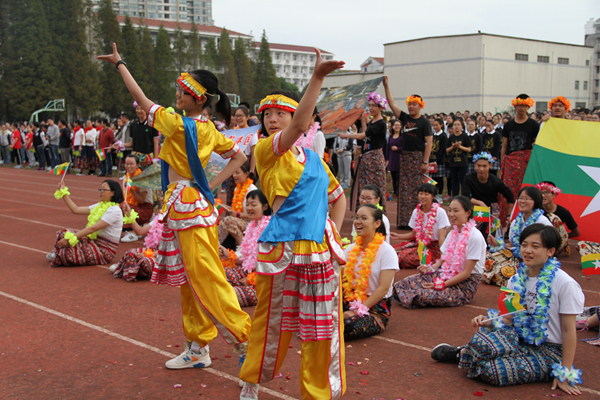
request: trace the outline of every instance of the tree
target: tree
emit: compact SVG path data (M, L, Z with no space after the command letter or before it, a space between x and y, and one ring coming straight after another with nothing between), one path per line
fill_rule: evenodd
M131 18L127 15L125 18L125 23L121 31L124 47L120 52L123 58L127 63L127 68L141 88L145 91L148 89L148 82L147 77L144 72L144 66L137 33L132 23Z
M255 84L255 92L258 98L264 98L267 94L269 92L280 87L280 82L276 75L275 67L273 65L268 41L267 40L266 32L264 30L261 39L261 43L257 57L254 80Z
M254 95L254 86L251 61L248 55L248 49L246 43L242 38L238 38L235 43L235 47L233 52L233 56L236 68L238 78L239 94L241 100L252 104L256 102Z
M119 73L115 73L114 67L111 63L103 62L100 74L100 82L102 90L101 99L101 110L112 116L117 116L120 111L126 110L131 114L133 110L131 96L128 92ZM103 54L112 54L112 42L116 43L118 51L124 48L120 27L115 13L112 7L112 0L100 0L97 16L99 21L101 47L99 51Z
M238 79L235 62L232 53L230 39L227 31L224 27L221 32L219 44L219 65L223 72L220 76L219 83L220 89L228 93L233 93L237 94L239 92Z
M213 39L209 38L205 47L204 58L204 63L205 67L209 70L214 71L218 68L219 57L218 56L218 52Z
M285 78L281 77L279 77L280 84L280 88L284 90L297 93L299 92L299 88L295 84L288 82Z
M159 28L154 51L154 55L156 70L156 79L154 83L156 90L156 101L163 106L167 107L175 101L175 91L173 85L176 80L177 75L173 71L174 60L170 45L170 39L168 34L163 25L161 24Z
M153 45L150 31L147 25L140 25L139 31L140 43L140 51L144 66L144 74L148 83L148 88L145 92L146 96L151 99L156 99L156 87L155 83L157 79L154 52L154 47Z
M174 34L173 47L173 55L175 63L175 70L179 72L185 71L190 63L190 56L188 52L188 46L185 40L185 36L180 28L179 23Z
M203 59L202 42L198 32L197 25L192 21L191 27L191 31L189 37L189 61L192 69L200 69L203 64Z

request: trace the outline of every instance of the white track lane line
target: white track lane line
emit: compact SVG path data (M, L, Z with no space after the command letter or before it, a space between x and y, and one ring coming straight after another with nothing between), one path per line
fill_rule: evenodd
M54 193L46 192L34 191L21 189L13 188L9 188L3 187L3 190L7 190L16 191L22 193L30 193L38 195L43 194L54 197L53 194ZM88 201L93 201L95 200L85 197L74 196L70 195L71 199L78 199Z
M48 251L45 251L36 249L7 242L3 241L0 240L0 244L3 244L28 250L44 254L48 254ZM96 265L94 266L99 268L106 269L110 269L110 267L108 266L100 265Z
M67 320L76 323L118 339L164 356L170 358L176 357L177 355L128 337L108 330L98 326L68 315L49 308L29 301L7 293L0 291L0 295L13 300ZM212 368L204 368L203 370L215 375L239 383L239 378ZM260 391L281 399L288 400L298 400L292 397L261 386Z
M35 182L28 180L16 180L12 179L0 178L0 181L4 181L15 182L19 183L24 184L28 183L41 186L47 186L55 188L58 186L56 184L52 184ZM81 187L77 187L73 186L74 190L75 189L90 191L97 191L97 189L90 189Z
M11 200L3 198L0 198L0 201L4 201L22 204L32 205L38 207L43 207L53 209L71 212L65 207L56 207L50 206L40 203L33 203L16 200Z
M62 229L73 229L75 228L70 228L58 225L46 223L29 219L26 219L13 216L4 214L0 214L0 217L10 218L25 222L33 223L38 224L54 227Z
M377 336L372 336L372 338L389 342L402 345L408 347L410 347L429 352L433 349L422 346L412 344L400 341L382 336L375 335Z

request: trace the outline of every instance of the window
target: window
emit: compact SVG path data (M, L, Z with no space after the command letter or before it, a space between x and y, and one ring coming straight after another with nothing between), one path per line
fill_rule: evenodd
M575 90L579 90L579 85L580 83L577 79L575 82Z
M549 63L549 56L539 56L538 54L537 60L538 62L543 63Z
M543 102L537 101L535 102L536 108L536 112L540 112L543 113L543 112L548 110L548 102Z
M595 82L595 87L600 87L600 79L596 79Z
M139 4L138 7L138 9L143 11L144 9L144 5L143 4Z
M569 64L569 58L564 58L558 57L558 64L570 65Z
M309 72L310 70L311 75L313 73L314 69L314 67L310 67Z
M149 5L148 8L150 10L156 10L156 5Z
M170 14L164 14L164 18L167 19L169 19L170 18Z
M583 84L583 90L588 90L588 81L584 81Z
M600 74L600 66L596 66L596 74Z
M576 108L586 108L586 102L576 102L575 107Z
M520 61L528 61L528 54L515 53L515 60Z
M279 53L275 53L275 59L278 60L280 59L280 54Z
M310 62L314 62L315 60L313 55L311 55L310 58Z
M597 93L595 93L594 96L596 103L599 99L599 94Z
M293 74L294 73L297 73L298 68L294 66L292 69Z
M597 59L600 60L600 52L598 52L597 55Z
M590 60L586 60L585 63L586 66L589 66L590 64Z
M293 60L296 61L297 60L297 56L295 53L293 56Z
M280 66L276 66L276 72L279 73L281 68Z
M164 6L164 11L170 11L170 7L168 6Z
M148 16L148 18L153 19L157 18L156 17L156 13L149 13Z
M184 6L180 6L179 9L181 11L186 11L186 7Z

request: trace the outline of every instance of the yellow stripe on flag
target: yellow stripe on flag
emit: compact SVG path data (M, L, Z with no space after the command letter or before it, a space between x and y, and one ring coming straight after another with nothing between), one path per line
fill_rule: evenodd
M571 120L555 118L549 118L544 124L536 140L536 144L548 149L561 153L577 156L596 158L598 157L598 150L596 146L585 145L597 142L598 138L598 125L596 122ZM572 140L575 136L578 140Z

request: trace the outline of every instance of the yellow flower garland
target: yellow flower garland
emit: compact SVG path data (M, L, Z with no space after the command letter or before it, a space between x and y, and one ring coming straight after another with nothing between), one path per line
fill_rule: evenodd
M69 231L65 232L64 238L68 240L70 245L73 247L75 247L79 241L75 234L72 232Z
M356 279L357 283L356 287L354 286L355 276L355 268L358 256L363 250L363 237L357 236L355 245L348 255L348 259L344 268L343 291L345 301L350 302L356 300L365 301L368 297L367 292L369 285L369 279L371 272L371 265L375 258L379 248L384 241L384 237L381 233L377 233L369 244L364 252L360 266L360 270Z
M113 206L118 206L118 203L112 202L100 202L98 206L90 210L90 214L88 217L88 222L86 227L94 226L93 225L100 221L102 217L108 209ZM96 240L99 232L93 232L87 235L91 240Z
M70 192L69 192L67 187L63 187L65 188L59 189L54 193L54 195L57 200L61 199L66 195L70 195Z
M248 179L243 185L237 183L232 202L232 206L233 210L239 212L243 212L243 202L248 190L249 186L253 184L253 179Z

